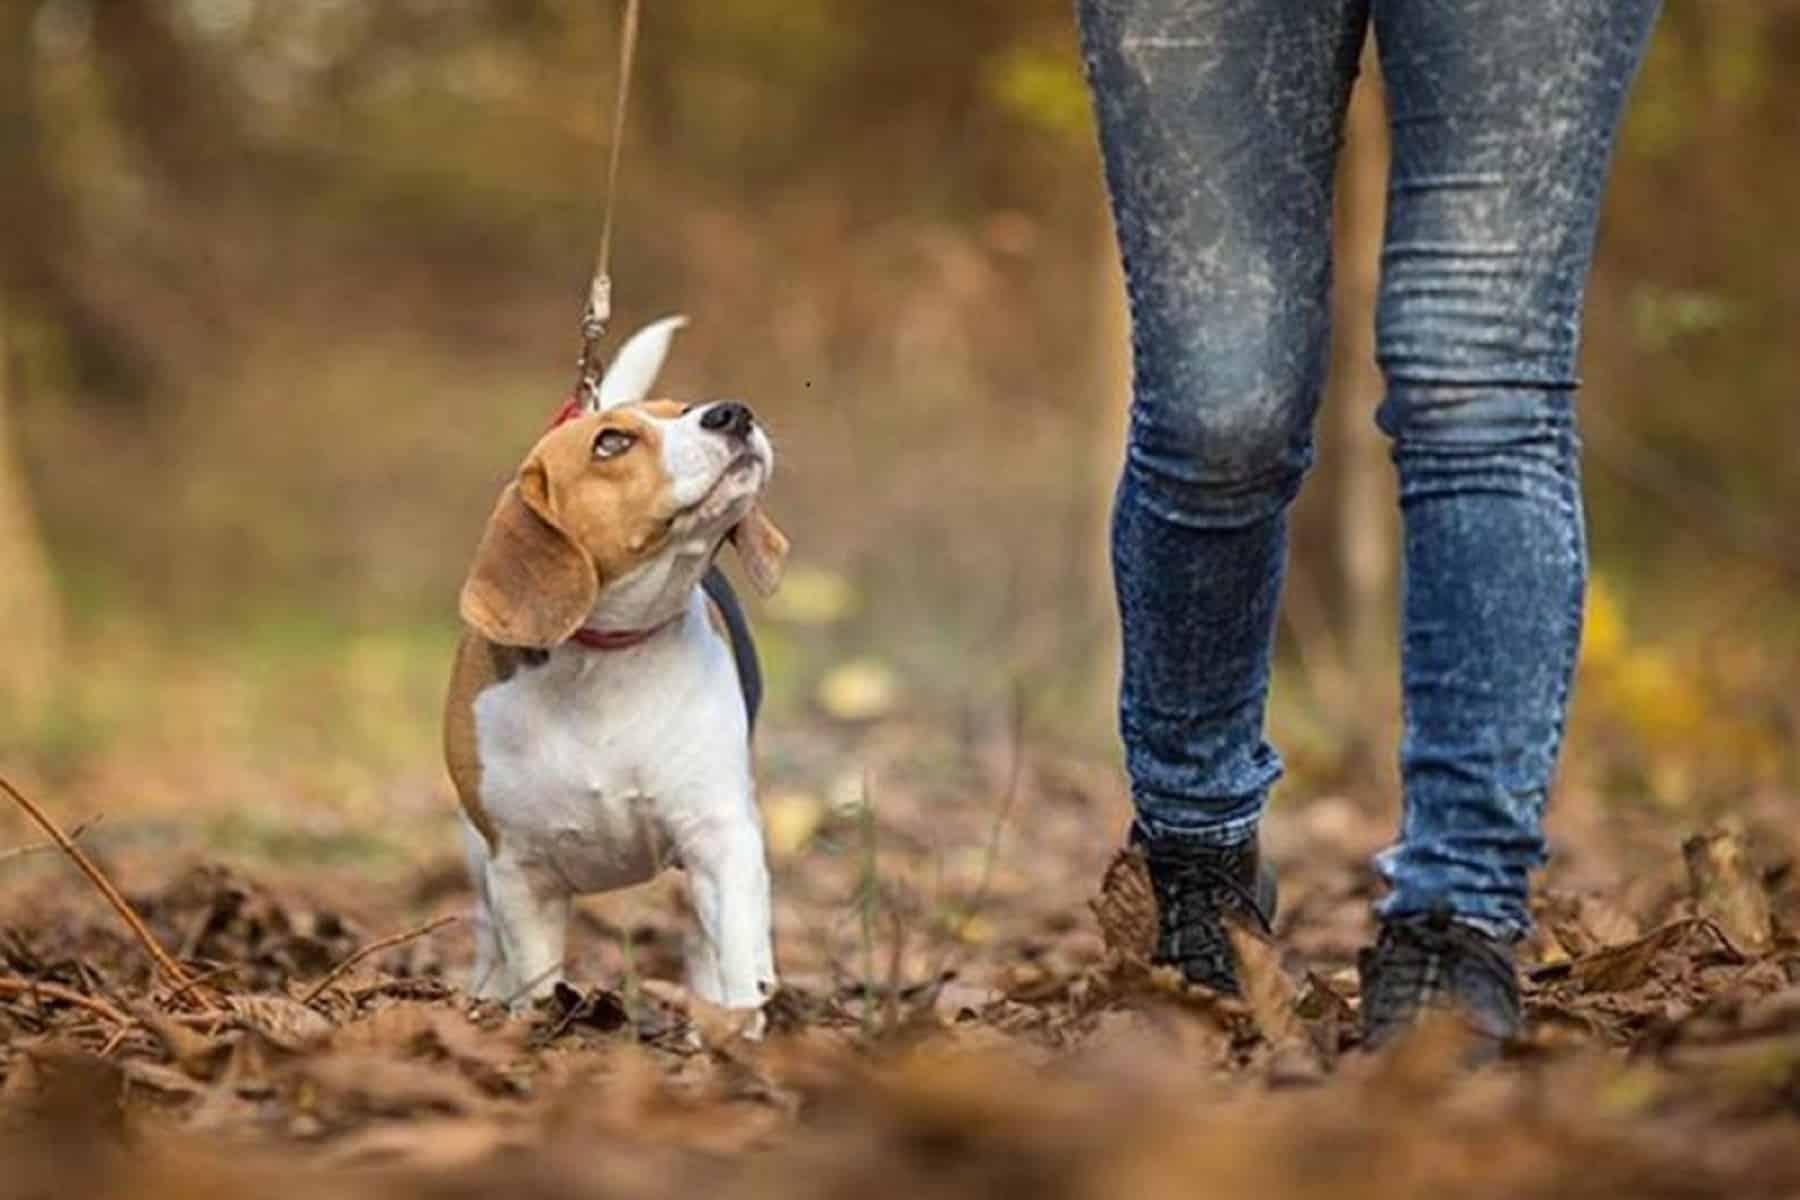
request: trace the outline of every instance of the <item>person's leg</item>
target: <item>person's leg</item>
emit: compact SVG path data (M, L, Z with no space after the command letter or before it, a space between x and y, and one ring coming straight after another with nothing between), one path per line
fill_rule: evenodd
M1113 559L1125 650L1119 717L1137 815L1135 836L1157 856L1235 849L1252 842L1267 790L1281 769L1263 731L1271 642L1285 549L1285 512L1311 459L1311 420L1321 391L1327 338L1332 174L1345 106L1366 26L1367 0L1078 0L1082 40L1131 305L1135 379L1128 446L1113 519ZM1163 953L1206 982L1230 984L1207 935L1187 950L1171 947L1166 926Z
M1563 727L1581 620L1585 554L1573 400L1580 310L1614 131L1654 16L1656 0L1376 0L1376 36L1390 97L1394 148L1376 338L1389 389L1378 419L1393 441L1404 520L1402 826L1399 842L1377 860L1392 889L1378 908L1385 924L1436 916L1504 945L1528 932L1527 875L1545 859L1541 819Z

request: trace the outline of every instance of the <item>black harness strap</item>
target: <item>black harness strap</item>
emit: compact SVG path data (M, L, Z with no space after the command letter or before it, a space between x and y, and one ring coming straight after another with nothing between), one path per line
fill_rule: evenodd
M715 564L703 576L702 587L708 597L717 604L724 618L750 726L754 729L763 694L763 685L759 661L747 618L732 586L721 569Z

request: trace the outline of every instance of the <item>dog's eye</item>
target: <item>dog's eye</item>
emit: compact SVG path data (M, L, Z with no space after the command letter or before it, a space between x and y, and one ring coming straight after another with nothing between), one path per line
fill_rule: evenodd
M622 453L630 448L638 440L636 436L618 429L608 428L602 430L596 435L594 443L594 453L597 458L610 458Z

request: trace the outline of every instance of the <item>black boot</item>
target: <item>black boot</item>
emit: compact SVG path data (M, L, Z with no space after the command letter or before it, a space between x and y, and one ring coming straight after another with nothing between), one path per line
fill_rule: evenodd
M1504 944L1480 931L1441 914L1384 921L1375 945L1360 954L1362 1041L1365 1048L1374 1049L1413 1026L1427 1009L1447 1009L1459 1014L1491 1053L1523 1031L1520 990L1512 955Z
M1145 854L1158 911L1158 934L1154 962L1179 967L1187 980L1232 995L1237 994L1236 961L1226 930L1226 922L1237 922L1266 937L1271 935L1277 900L1275 873L1261 862L1255 840L1233 847L1214 846L1189 840L1151 836L1134 823L1129 840Z

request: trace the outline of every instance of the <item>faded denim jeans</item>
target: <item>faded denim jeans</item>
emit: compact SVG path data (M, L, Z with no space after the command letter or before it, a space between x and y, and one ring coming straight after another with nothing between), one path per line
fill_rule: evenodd
M1377 350L1387 389L1376 419L1391 441L1404 527L1401 657L1403 818L1399 841L1377 860L1390 886L1382 916L1447 913L1505 940L1527 932L1527 875L1546 858L1540 822L1564 724L1581 619L1586 567L1574 408L1579 317L1613 136L1657 8L1650 0L1076 0L1131 309L1135 383L1127 456L1113 514L1113 559L1125 646L1120 723L1139 824L1153 837L1231 844L1251 838L1282 763L1263 733L1272 639L1285 553L1285 514L1312 459L1312 426L1327 362L1332 180L1347 100L1371 17L1388 92L1393 149L1377 320Z

